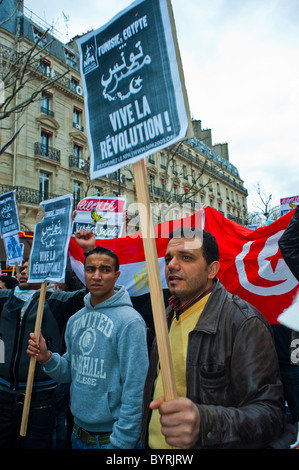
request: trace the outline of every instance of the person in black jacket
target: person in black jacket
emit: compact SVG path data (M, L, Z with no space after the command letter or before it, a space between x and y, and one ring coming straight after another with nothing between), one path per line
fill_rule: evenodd
M19 286L11 290L0 289L0 340L4 350L0 362L0 449L24 448L29 449L51 448L55 407L55 391L57 384L44 373L41 364L36 364L26 437L20 436L20 430L26 387L29 365L29 359L26 352L29 333L34 330L39 298L39 292L40 284L28 283L28 277L27 273L28 261L26 261L20 269L18 278ZM70 291L64 292L56 290L49 284L47 290L43 314L41 329L49 347L57 352L62 352L64 345L64 331L68 318L83 307L83 299L86 292L86 287L73 291L73 285L70 285ZM95 247L95 239L91 231L86 235L85 231L80 231L75 236L77 243L87 252ZM66 284L73 284L74 280L72 272L66 274ZM71 275L71 282L67 276Z
M204 230L184 226L170 234L165 257L165 276L170 292L169 305L166 312L177 397L165 401L162 373L159 367L159 357L157 343L153 342L149 368L144 390L142 433L143 448L158 449L178 448L183 449L248 449L269 447L272 441L282 435L284 419L284 405L282 385L279 376L279 369L270 326L264 317L252 306L235 295L231 295L216 278L220 267L218 246L214 236Z
M298 312L298 327L297 331L290 329L283 325L279 324L272 326L275 339L275 343L280 365L281 378L283 383L285 396L291 416L293 422L299 422L299 363L294 363L291 359L292 346L299 338L299 310ZM285 262L294 276L295 276L299 283L299 206L297 206L293 216L287 228L278 242L281 253Z

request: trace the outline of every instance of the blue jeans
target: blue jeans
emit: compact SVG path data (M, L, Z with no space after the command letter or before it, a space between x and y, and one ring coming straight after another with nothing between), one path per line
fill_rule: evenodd
M74 423L73 431L71 439L72 439L72 449L106 449L110 442L109 437L111 433L99 434L94 434L90 435L89 433L84 432L85 436L89 434L89 438L82 440L83 438L80 437L82 431L85 431ZM89 440L92 442L84 442L84 440Z
M92 437L95 442L91 443L86 443L81 440L78 436L78 432L80 428L75 424L74 425L72 437L72 449L107 449L108 445L110 444L109 437L109 433L104 435L100 434L101 435L97 435L93 434ZM140 439L135 448L136 449L142 449L141 443Z
M25 438L19 434L25 397L25 393L9 393L2 390L0 392L0 449L51 449L51 445L55 414L55 395L54 390L50 391L35 392L33 391L31 399L27 430Z
M58 384L55 391L55 405L56 417L52 440L52 445L54 449L61 449L66 448L67 442L67 412L69 405L70 395L69 397L69 392L70 384Z
M81 439L77 438L73 435L72 436L72 449L106 449L108 445L109 444L100 444L98 441L96 445L85 444Z

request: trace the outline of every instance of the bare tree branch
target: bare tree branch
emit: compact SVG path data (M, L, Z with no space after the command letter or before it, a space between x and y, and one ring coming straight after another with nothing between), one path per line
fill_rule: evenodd
M26 87L37 80L37 74L42 72L39 71L41 60L45 59L50 52L48 50L54 40L52 40L44 44L43 41L47 36L48 30L46 30L31 47L24 51L18 52L18 47L21 42L21 38L18 32L16 34L13 47L9 48L4 46L0 47L1 66L0 71L0 78L3 82L6 93L6 97L0 105L0 121L5 119L12 115L21 113L32 103L40 97L44 90L48 90L54 87L58 81L68 73L69 69L62 73L50 78L46 77L40 85L40 80L35 90L24 99L17 102L16 98L21 96L20 93Z

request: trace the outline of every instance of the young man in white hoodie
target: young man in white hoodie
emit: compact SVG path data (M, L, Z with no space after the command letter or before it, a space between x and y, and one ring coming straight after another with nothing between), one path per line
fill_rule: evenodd
M73 448L85 448L132 449L138 445L141 427L143 388L148 366L148 357L145 322L139 313L133 309L129 296L124 287L116 284L120 273L118 258L113 252L99 246L85 255L85 276L86 286L89 291L84 300L86 306L70 318L67 325L65 338L66 344L66 352L63 356L49 351L42 336L38 345L32 332L30 336L27 355L37 355L37 360L42 363L46 373L58 382L71 382L71 410L74 417Z

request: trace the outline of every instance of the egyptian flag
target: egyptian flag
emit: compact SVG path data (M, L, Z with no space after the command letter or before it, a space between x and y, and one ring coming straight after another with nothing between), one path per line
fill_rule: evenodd
M253 305L264 315L271 324L276 324L278 316L291 305L298 291L298 282L291 272L282 258L278 245L278 240L288 225L294 212L290 212L267 226L252 230L242 226L226 218L218 211L208 207L192 216L177 220L164 223L155 227L155 238L160 269L162 286L166 300L168 295L164 272L164 256L168 241L168 234L175 228L182 226L194 226L202 228L212 233L215 237L219 246L220 260L220 270L218 278L228 291L239 296ZM118 282L126 287L132 299L134 307L138 310L138 305L144 307L149 296L148 278L141 234L140 232L132 236L106 240L97 240L97 244L107 247L116 253L119 259L121 273ZM69 251L72 267L79 278L84 282L84 258L82 249L78 247L73 237L71 237Z

